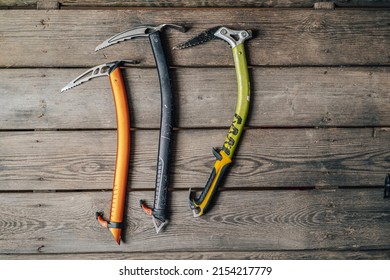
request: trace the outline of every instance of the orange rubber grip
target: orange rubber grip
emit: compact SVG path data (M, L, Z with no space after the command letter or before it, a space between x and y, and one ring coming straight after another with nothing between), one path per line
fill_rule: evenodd
M110 222L114 222L119 223L123 222L124 209L125 205L128 174L130 151L130 121L126 90L123 80L120 67L116 67L110 74L109 77L114 99L116 111L117 131L117 144L116 161L114 177L112 199L110 217ZM111 228L109 229L117 243L120 244L122 228Z

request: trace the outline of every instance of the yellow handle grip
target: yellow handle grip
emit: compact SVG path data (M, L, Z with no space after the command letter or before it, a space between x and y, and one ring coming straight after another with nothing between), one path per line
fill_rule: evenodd
M218 151L214 149L214 154L217 158L214 164L212 171L204 189L202 193L198 199L191 198L191 189L190 192L190 207L192 210L195 217L202 216L209 206L222 179L226 169L232 161L227 154L223 151Z

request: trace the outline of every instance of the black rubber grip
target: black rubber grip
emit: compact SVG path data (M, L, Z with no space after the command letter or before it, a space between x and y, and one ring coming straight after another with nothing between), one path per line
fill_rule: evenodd
M153 209L153 216L154 216L161 221L165 221L166 217L167 196L169 167L169 158L172 129L173 101L171 83L169 73L169 65L164 52L163 45L161 41L160 32L154 32L149 35L149 38L156 63L160 85L161 97L161 107L160 130L157 165L156 180L155 193Z
M212 171L207 182L205 187L199 197L193 201L197 204L198 206L202 203L210 189L213 181L217 175L216 173L216 169L213 167ZM223 166L218 176L214 189L213 189L209 199L206 203L205 208L204 206L203 212L206 212L209 207L210 204L214 198L216 192L226 171L230 164L230 163ZM214 150L213 152L217 159L218 160L222 159L219 156L218 152Z

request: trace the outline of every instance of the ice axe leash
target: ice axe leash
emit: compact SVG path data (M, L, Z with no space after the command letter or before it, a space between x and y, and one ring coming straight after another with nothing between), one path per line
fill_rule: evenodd
M96 217L101 225L109 229L118 245L120 244L121 235L123 226L123 220L126 195L126 191L128 180L128 172L130 152L130 122L128 104L125 85L122 76L121 67L125 67L129 65L139 63L135 61L123 60L110 63L106 63L92 68L88 70L67 84L61 91L65 91L97 77L108 76L110 81L112 91L116 110L117 132L117 144L116 161L113 185L112 198L110 214L110 219L106 221L103 217L103 213L97 211Z
M190 207L195 217L199 217L207 211L220 183L222 178L231 162L244 127L248 112L250 99L250 85L244 42L252 37L251 30L234 30L224 27L218 26L205 31L193 38L181 44L177 45L174 49L182 49L198 45L214 39L221 39L225 41L230 45L232 49L238 87L238 97L234 117L228 133L221 149L213 148L213 153L216 158L211 174L202 192L198 198L194 198L190 188L189 193L189 199Z
M165 28L170 27L185 33L185 28L174 24L162 24L157 26L141 26L124 31L117 34L108 39L95 48L96 51L101 49L123 41L139 38L148 37L149 39L156 64L160 83L161 101L160 133L159 140L155 189L153 208L149 208L141 199L140 203L147 214L152 216L153 223L157 233L168 223L166 214L168 182L170 145L171 141L172 127L173 102L171 84L169 72L169 65L164 50L160 32Z

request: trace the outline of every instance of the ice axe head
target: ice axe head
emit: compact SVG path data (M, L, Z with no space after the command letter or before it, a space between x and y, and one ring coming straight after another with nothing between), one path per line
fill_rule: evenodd
M181 26L173 24L160 24L162 25L154 26L141 26L124 31L117 34L106 40L95 48L95 51L108 47L111 45L127 40L129 40L140 37L148 37L151 33L158 32L164 29L165 28L170 27L177 30L181 32L185 32L185 28Z
M107 63L102 64L91 68L86 71L71 81L64 87L60 91L63 92L81 84L95 78L103 76L107 76L114 70L118 67L125 67L130 65L139 63L138 61L130 60L120 60L122 61L118 61Z
M222 26L216 26L201 33L185 42L178 45L173 48L176 49L182 49L198 45L216 39L220 39L226 42L233 48L247 40L252 38L252 30L235 30Z

